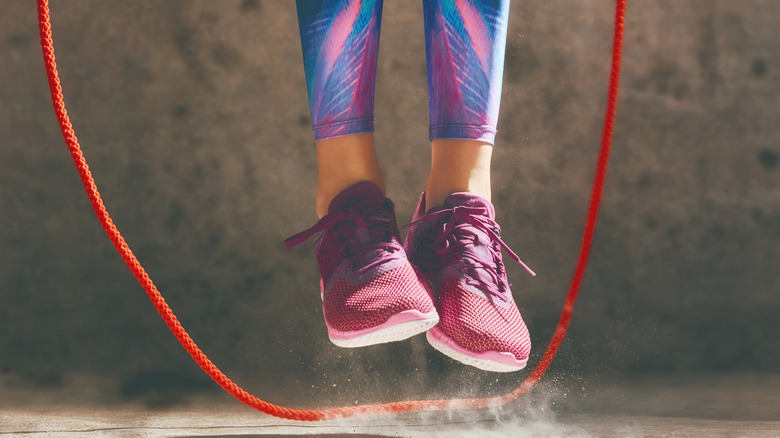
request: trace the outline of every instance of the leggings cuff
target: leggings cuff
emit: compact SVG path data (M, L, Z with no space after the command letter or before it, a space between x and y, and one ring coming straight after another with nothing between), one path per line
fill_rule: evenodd
M374 119L353 119L355 120L350 120L323 124L313 127L314 137L315 141L317 141L339 137L356 134L374 132Z
M444 125L435 125L430 127L429 132L429 140L440 139L455 139L480 141L494 145L495 138L497 130L493 127L488 125L473 125L448 124Z

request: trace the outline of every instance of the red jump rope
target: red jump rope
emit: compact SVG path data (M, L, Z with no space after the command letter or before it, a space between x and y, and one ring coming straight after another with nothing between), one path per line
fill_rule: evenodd
M303 421L316 421L359 416L419 411L462 409L481 409L510 403L529 391L541 378L549 366L565 337L581 282L584 275L602 197L615 119L626 5L627 0L616 0L616 6L612 63L607 107L599 157L577 264L557 327L542 358L530 375L514 390L502 396L472 399L407 401L316 410L293 409L268 403L250 394L235 384L212 363L196 345L181 325L117 229L105 208L68 117L56 66L48 4L48 0L37 0L41 43L53 104L62 133L92 206L102 226L126 264L142 287L165 322L182 345L200 367L222 388L243 403L264 413L282 418Z

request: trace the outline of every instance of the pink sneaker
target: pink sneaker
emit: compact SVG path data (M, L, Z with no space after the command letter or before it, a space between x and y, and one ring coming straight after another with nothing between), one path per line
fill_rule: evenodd
M502 248L534 275L507 246L500 238L493 205L487 199L468 193L454 193L446 199L443 208L435 208L425 214L425 194L423 193L413 219L405 244L409 259L433 285L435 306L440 316L439 324L427 332L427 339L433 347L451 358L487 371L507 372L519 370L526 366L531 347L530 336L512 296L501 254Z
M318 221L313 227L286 240L285 245L289 247L302 243L316 233L322 232L314 241L315 253L321 273L320 285L324 316L330 340L338 346L350 348L403 340L427 330L436 325L439 319L426 283L411 265L400 242L400 236L396 223L393 203L382 195L380 189L372 183L361 182L343 191L330 203L327 215Z

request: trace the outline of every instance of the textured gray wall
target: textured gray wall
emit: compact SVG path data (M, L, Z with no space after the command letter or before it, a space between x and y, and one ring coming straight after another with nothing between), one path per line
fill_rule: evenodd
M109 212L185 327L213 360L250 389L283 401L381 400L387 397L458 393L468 380L479 394L513 386L519 376L496 376L453 364L428 348L423 339L348 352L329 345L321 318L316 266L309 245L287 250L281 240L312 225L316 168L294 6L291 1L88 1L52 3L55 43L68 109ZM780 361L780 274L776 264L780 254L780 60L777 0L629 1L622 84L610 171L590 265L567 341L552 371L563 376L609 372L777 372ZM84 195L52 113L37 37L35 6L30 2L0 0L0 339L2 381L58 387L85 373L112 382L103 390L131 397L163 391L162 403L185 391L213 388L174 340L100 229ZM611 51L613 3L608 1L529 0L513 3L499 135L494 157L494 199L507 242L540 275L531 279L516 265L509 277L535 343L534 364L552 333L575 264L602 126ZM409 220L428 170L425 56L420 2L388 1L385 8L378 74L376 135L389 189L401 222Z

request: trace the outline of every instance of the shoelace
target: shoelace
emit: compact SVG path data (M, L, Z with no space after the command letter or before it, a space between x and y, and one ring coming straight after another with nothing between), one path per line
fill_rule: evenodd
M441 228L433 244L433 249L442 256L449 254L453 257L465 258L469 261L461 268L462 272L468 274L467 284L477 287L504 301L508 299L505 294L511 286L508 282L501 256L502 248L514 260L524 267L532 276L536 275L508 246L500 237L500 229L497 223L489 218L487 209L483 207L475 207L457 206L451 209L438 210L425 215L419 220L405 226L411 227L419 223L436 223L441 221ZM478 242L479 236L474 228L484 232L490 239L489 249L492 257L492 263L486 262L471 251L464 251L460 254L452 250L459 247L473 245ZM492 281L486 281L478 274L478 270L487 273Z
M331 230L339 235L339 239L345 244L345 252L348 258L355 258L352 262L353 271L360 274L395 259L392 254L402 250L402 246L392 238L391 223L392 202L386 199L377 198L368 200L349 206L343 207L340 211L328 214L322 218L313 226L285 240L285 246L289 248L301 244L317 233L321 233L315 240L314 245L318 244L325 234L321 231ZM358 232L361 228L365 229L374 242L361 242ZM385 239L375 239L379 233L388 234Z

